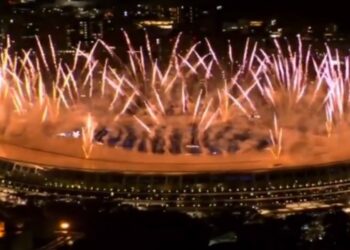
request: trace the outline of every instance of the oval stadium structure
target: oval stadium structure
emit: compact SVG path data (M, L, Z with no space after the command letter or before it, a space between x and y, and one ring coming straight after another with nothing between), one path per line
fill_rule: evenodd
M82 199L93 199L97 198L114 202L120 206L129 205L141 209L161 208L167 210L175 210L185 212L201 212L205 213L241 207L249 207L264 211L287 212L293 210L301 210L309 208L346 204L350 190L350 165L346 161L294 167L290 166L248 167L249 163L242 163L241 168L237 162L231 167L221 167L220 164L228 164L217 159L217 166L200 168L201 162L188 163L185 167L191 171L171 170L168 165L175 162L155 162L156 168L134 167L132 171L126 171L123 166L128 163L117 160L113 163L107 163L100 160L79 159L16 146L12 145L2 144L0 153L1 159L1 186L12 189L27 199L43 197L57 199L61 198L76 201ZM130 165L137 160L130 158Z

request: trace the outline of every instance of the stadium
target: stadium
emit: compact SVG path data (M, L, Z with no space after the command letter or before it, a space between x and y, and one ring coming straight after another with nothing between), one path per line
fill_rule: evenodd
M227 63L220 62L209 41L205 40L208 54L200 54L196 44L186 50L185 54L179 53L180 35L176 41L168 63L161 66L153 56L147 35L145 51L135 50L125 32L127 47L128 63L121 62L111 47L99 40L89 52L78 47L73 57L65 63L57 57L50 38L46 49L38 38L38 53L25 52L19 57L12 57L10 47L3 51L0 60L0 135L1 185L28 199L64 199L75 202L84 199L102 199L142 209L158 208L190 212L195 211L208 212L239 207L251 207L264 212L273 210L282 212L336 205L346 206L348 201L349 183L349 143L345 138L349 138L350 62L349 57L340 57L327 47L323 59L313 56L311 49L304 51L301 41L296 52L289 47L284 53L276 40L276 53L269 54L255 44L251 49L248 39L242 60L238 63L232 57L232 47L228 48ZM114 64L95 58L94 54L99 46L105 50Z
M97 171L72 169L67 166L47 165L26 162L12 161L2 158L1 163L1 186L14 189L27 198L40 199L70 199L74 202L84 199L101 198L115 202L120 205L129 205L141 209L160 208L170 210L176 210L184 212L211 212L220 211L231 208L248 207L260 209L274 210L281 212L311 208L329 206L336 204L347 204L350 187L349 179L350 173L349 163L336 163L318 166L304 166L300 168L280 168L272 170L260 170L210 171L186 173L162 172L158 173L143 171L136 172L114 171ZM37 158L35 154L29 152L35 162ZM301 204L310 204L304 208Z

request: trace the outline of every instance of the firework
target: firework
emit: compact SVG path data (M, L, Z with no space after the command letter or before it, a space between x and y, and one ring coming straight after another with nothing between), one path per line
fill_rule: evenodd
M35 129L44 131L47 126L51 128L49 136L53 137L77 128L81 131L81 147L85 158L90 158L93 153L93 145L97 143L134 150L146 140L151 147L141 150L155 153L170 154L174 143L183 153L188 148L195 149L199 152L215 155L220 151L223 157L238 157L248 151L254 151L258 153L271 152L274 159L278 159L292 147L291 133L304 134L325 138L325 143L339 131L338 127L348 123L348 106L350 101L349 56L342 57L338 51L325 46L324 55L320 58L313 54L310 46L305 52L300 40L295 51L288 43L284 54L284 46L275 41L275 52L268 53L256 43L247 40L240 63L235 63L232 41L228 45L228 55L218 56L207 38L203 44L197 43L192 46L183 54L178 52L181 45L181 34L177 38L167 63L162 62L153 56L151 40L147 35L145 45L135 49L128 35L124 32L127 46L127 62L122 62L116 53L104 41L97 41L90 51L83 51L79 44L72 58L65 61L58 55L50 37L43 42L37 37L38 53L34 54L35 49L23 52L19 55L12 55L10 47L5 48L0 54L0 101L5 113L2 122L2 141L12 137L9 128L16 121L10 117L22 117L27 123L37 124ZM102 49L108 52L108 57L99 62L95 54ZM106 128L111 133L103 133L103 138L96 136L100 130ZM200 45L208 48L203 55L198 49ZM218 58L226 58L221 63ZM303 140L308 140L306 135Z

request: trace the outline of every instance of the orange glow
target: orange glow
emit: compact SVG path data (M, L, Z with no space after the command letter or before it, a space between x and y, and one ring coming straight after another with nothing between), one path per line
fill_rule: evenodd
M68 230L70 228L70 224L68 222L64 221L63 221L61 222L60 222L59 226L61 230Z
M5 222L1 221L0 222L0 238L3 238L5 235Z

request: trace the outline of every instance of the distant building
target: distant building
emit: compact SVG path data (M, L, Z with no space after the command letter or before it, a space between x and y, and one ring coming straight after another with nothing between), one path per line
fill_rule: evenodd
M8 0L8 4L11 5L26 4L30 3L34 3L37 1L35 0Z
M327 38L332 37L336 35L338 31L338 26L336 24L332 23L326 25L324 30L324 34L323 34L325 38Z
M4 19L0 19L0 51L3 47L4 49L6 38L6 34L4 24Z

